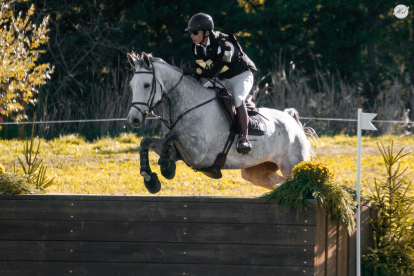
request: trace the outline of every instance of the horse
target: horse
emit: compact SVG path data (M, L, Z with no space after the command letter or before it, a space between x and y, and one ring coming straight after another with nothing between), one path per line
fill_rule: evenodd
M300 162L310 160L312 153L311 144L299 120L298 112L293 107L283 111L267 108L259 108L260 113L265 119L266 129L263 136L253 136L249 134L249 139L253 146L253 150L247 155L238 154L235 143L227 148L227 157L221 160L221 168L213 173L202 168L211 168L215 161L222 152L222 147L229 144L229 123L217 99L215 90L203 87L198 81L189 76L184 76L182 69L170 65L161 59L154 57L143 52L141 56L134 53L128 54L128 58L135 71L129 85L133 96L127 120L132 127L138 128L144 125L148 115L156 116L163 122L162 129L162 138L143 137L140 147L141 174L144 178L145 185L150 193L157 193L161 188L161 184L156 174L150 170L147 150L152 149L160 156L158 163L161 167L161 174L168 179L175 177L176 161L181 160L196 171L200 171L211 178L221 178L221 170L240 169L242 178L254 184L271 190L278 184L291 175L293 168ZM162 104L162 115L154 114L155 107Z

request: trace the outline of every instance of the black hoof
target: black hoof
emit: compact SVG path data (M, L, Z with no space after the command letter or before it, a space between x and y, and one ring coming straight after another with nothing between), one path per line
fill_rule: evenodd
M161 189L161 184L158 178L156 173L152 172L154 173L151 173L151 177L149 181L147 181L144 179L145 186L147 189L151 194L155 194L159 192Z
M161 173L165 178L170 180L174 178L175 176L176 169L176 165L174 161L170 160L169 162L169 166L161 166Z

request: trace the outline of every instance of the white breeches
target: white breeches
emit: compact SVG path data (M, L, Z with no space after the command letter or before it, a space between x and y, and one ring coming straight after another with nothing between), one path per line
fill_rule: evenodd
M234 98L233 103L235 107L241 106L244 101L251 90L253 86L253 82L254 80L253 75L251 71L247 71L235 76L233 78L220 80L218 81L223 84L228 91L232 93ZM211 87L214 85L208 80L204 85L204 87Z

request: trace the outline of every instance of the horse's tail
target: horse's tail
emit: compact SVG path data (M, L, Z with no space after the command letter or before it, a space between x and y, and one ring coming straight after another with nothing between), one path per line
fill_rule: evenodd
M292 116L304 132L308 140L308 141L310 148L310 155L314 157L316 157L316 155L311 145L311 142L314 141L319 140L319 138L316 132L313 128L309 127L303 127L299 120L299 114L297 110L293 108L287 108L283 111L285 112Z
M287 108L283 111L285 112L292 116L302 129L303 129L303 127L299 120L299 115L297 110L293 108Z

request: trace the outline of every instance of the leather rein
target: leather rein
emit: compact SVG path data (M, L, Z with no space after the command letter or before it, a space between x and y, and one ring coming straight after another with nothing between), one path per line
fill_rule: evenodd
M153 78L151 92L147 102L132 102L130 106L135 108L142 114L143 118L150 114L160 119L168 129L172 130L180 119L182 119L187 113L212 101L217 98L217 96L200 104L189 109L177 117L174 123L172 122L171 109L169 106L169 122L161 116L154 114L154 110L158 105L162 103L165 98L174 90L176 89L181 82L184 76L183 72L178 82L168 91L164 93L163 88L159 80L156 78L154 65L153 70L148 72L141 72L135 71L134 74L152 74ZM157 81L161 88L162 98L153 105L154 100L156 93L156 85ZM147 107L143 112L137 105L143 105Z

